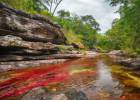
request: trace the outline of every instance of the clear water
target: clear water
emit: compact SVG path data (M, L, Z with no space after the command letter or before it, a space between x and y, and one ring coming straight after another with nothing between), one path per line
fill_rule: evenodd
M20 70L11 71L0 73L0 100L2 99L7 100L140 100L140 79L139 74L134 72L123 69L123 66L118 65L113 63L111 58L110 58L106 56L98 56L100 57L90 58L85 58L74 60L68 61L60 64L50 65L43 65L31 68L24 69Z

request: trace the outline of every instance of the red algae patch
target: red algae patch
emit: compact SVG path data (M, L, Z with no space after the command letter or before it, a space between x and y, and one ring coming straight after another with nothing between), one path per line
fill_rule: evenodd
M48 87L48 89L53 84L61 84L61 83L65 84L65 86L63 86L64 88L68 82L69 83L70 83L69 85L77 84L73 81L75 80L79 81L80 77L82 77L92 75L92 76L96 73L90 67L91 67L96 64L90 63L87 61L89 60L85 61L82 58L82 63L78 63L80 62L78 60L74 61L66 62L61 64L49 65L46 66L44 65L32 68L29 68L21 70L12 71L7 73L8 75L7 79L3 80L2 81L2 76L0 76L0 98L13 97L21 95L33 89L33 88L40 87ZM86 83L87 78L85 77L82 82L84 83L84 80ZM80 65L80 69L77 69L78 67ZM84 74L79 74L79 73L83 73ZM90 66L88 67L90 68L86 67L86 66ZM54 88L51 89L54 90ZM59 85L58 86L59 88Z

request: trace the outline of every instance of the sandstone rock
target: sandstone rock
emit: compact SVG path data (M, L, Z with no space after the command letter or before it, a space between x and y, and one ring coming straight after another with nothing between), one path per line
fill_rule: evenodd
M6 36L0 36L0 46L3 47L18 47L16 48L20 47L18 48L24 48L32 50L45 50L54 49L56 46L54 44L50 43L34 42L31 42L22 40L22 38L16 36L8 35Z
M57 44L61 44L65 43L66 38L65 40L64 34L58 26L48 19L39 15L31 15L21 11L16 10L12 8L6 6L0 3L0 35L13 35L18 36L25 40L29 41L44 42L49 42Z
M73 54L53 54L49 55L1 55L1 59L0 60L1 62L12 61L23 61L38 60L48 60L51 59L49 60L54 59L71 59L85 57L81 54L75 54L77 55Z
M123 55L123 51L119 50L114 50L108 53L111 55L115 55L119 56Z
M19 10L14 9L5 5L1 3L0 4L0 54L1 58L0 61L9 61L36 60L48 59L50 57L47 55L56 54L57 54L59 50L60 49L56 46L59 44L59 45L63 45L66 43L66 39L63 32L61 31L61 27L47 18L40 15L34 15L28 14Z
M140 69L140 58L126 58L128 59L118 60L118 61L120 64L125 66L130 67L133 69Z
M71 44L74 48L79 49L84 49L85 48L83 44L79 43L73 43Z
M54 59L50 60L40 60L32 61L34 60L26 61L18 61L14 62L16 61L12 62L13 61L9 62L0 62L0 72L8 71L22 69L30 67L31 69L31 67L35 67L43 65L47 65L54 64L62 63L68 60L66 59Z

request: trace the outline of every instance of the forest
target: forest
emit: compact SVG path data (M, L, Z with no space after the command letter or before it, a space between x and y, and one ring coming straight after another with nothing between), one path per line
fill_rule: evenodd
M112 23L112 28L103 34L100 34L100 25L92 15L79 16L75 14L71 14L71 12L69 11L61 10L56 12L58 6L62 4L60 3L64 1L62 0L12 0L0 0L0 2L2 2L11 6L17 9L22 10L31 14L40 14L44 16L48 17L52 20L53 20L62 26L69 43L75 42L76 43L82 48L87 49L97 49L102 52L108 52L112 50L122 50L131 55L139 55L140 53L140 29L140 23L137 21L140 20L139 13L140 5L140 1L138 0L106 0L110 6L118 6L119 4L119 10L116 12L119 12L120 16L121 16L120 19L115 19Z

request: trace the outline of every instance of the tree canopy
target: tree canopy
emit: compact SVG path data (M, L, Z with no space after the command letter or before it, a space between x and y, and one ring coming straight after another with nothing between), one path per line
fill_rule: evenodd
M2 2L11 6L17 9L23 10L29 12L37 12L38 13L42 11L42 10L46 10L47 11L52 15L54 15L58 7L63 0L0 0L0 2Z
M112 47L109 49L119 49L128 51L135 52L139 54L140 54L140 43L139 45L140 41L140 12L139 14L140 6L140 0L107 0L109 1L111 6L115 6L119 5L120 7L119 12L121 17L119 18L121 19L118 19L114 20L112 25L112 29L110 29L110 30L106 32L106 35L110 41L110 44L109 42L108 47ZM110 45L112 46L109 46Z
M95 19L92 15L86 15L84 16L72 15L69 11L61 10L57 12L58 14L58 18L56 18L57 22L65 29L68 30L72 30L74 34L79 36L79 34L82 42L86 47L91 49L95 47L94 46L96 42L96 36L98 32L99 28L100 30L98 22Z

